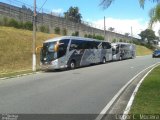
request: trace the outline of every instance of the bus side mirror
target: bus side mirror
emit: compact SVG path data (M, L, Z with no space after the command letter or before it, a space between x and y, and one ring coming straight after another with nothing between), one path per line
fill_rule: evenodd
M44 46L40 46L36 47L36 53L40 52L38 51Z
M59 48L59 44L56 44L54 47L54 51L57 52Z

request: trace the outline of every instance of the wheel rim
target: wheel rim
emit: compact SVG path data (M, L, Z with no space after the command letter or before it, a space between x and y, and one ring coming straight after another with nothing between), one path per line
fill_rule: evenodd
M106 59L104 57L103 59L103 63L106 63Z
M122 60L122 57L120 57L120 60Z
M72 70L73 69L75 68L75 63L73 62L72 61L70 65Z

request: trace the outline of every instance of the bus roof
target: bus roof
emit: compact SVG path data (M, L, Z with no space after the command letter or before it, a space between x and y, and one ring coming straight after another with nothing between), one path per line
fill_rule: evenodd
M98 40L90 38L79 37L73 36L60 36L62 37L58 37L54 38L44 41L44 43L58 41L64 39L70 39L81 40L94 41L102 42L106 42L107 41Z

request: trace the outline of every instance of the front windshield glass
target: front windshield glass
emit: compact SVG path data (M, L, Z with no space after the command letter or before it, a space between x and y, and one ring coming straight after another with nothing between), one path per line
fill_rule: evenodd
M54 50L54 49L56 42L48 42L50 43L45 43L43 44L43 48L41 50L41 62L47 62L52 61L57 58L57 54Z

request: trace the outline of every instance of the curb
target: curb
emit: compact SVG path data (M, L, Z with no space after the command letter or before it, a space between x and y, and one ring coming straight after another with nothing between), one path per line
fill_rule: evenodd
M12 78L16 78L29 75L41 73L39 72L32 72L30 73L20 74L18 75L7 77L0 78L0 80L4 80Z
M159 64L160 64L160 62L159 62L157 63L156 63L146 68L140 72L136 75L122 87L117 93L109 102L99 114L96 118L95 120L102 120L105 115L111 107L113 104L123 92L128 86L129 85L133 82L135 78L136 78L142 73L148 69L153 67Z
M152 72L154 68L157 68L155 67L159 66L160 62L159 62L155 64L152 69L147 72L144 76L138 83L131 96L125 109L123 113L122 118L121 120L126 120L126 114L127 116L130 110L135 97L137 93L140 86L144 80L148 75L148 74Z

